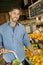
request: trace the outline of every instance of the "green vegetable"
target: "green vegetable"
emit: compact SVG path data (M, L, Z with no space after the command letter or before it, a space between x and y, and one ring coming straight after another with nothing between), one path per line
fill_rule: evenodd
M12 61L12 65L20 65L20 62L16 59Z

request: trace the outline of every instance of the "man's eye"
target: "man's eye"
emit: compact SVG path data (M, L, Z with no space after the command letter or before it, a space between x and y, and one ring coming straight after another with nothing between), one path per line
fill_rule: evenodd
M14 11L13 14L16 14Z
M17 15L19 15L18 13Z

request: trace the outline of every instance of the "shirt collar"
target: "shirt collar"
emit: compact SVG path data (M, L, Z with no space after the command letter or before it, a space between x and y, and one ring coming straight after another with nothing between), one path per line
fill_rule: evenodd
M19 23L17 21L16 26L18 25L19 27ZM10 26L10 21L8 21L8 25Z

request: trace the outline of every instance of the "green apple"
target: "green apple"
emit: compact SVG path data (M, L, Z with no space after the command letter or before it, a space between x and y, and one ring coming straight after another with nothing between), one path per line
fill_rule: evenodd
M16 59L12 61L12 65L20 65L20 62Z

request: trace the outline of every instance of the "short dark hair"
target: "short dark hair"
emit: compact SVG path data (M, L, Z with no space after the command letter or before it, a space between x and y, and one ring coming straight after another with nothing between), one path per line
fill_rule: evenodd
M11 6L9 9L9 11L12 11L13 9L17 9L21 10L22 9L18 6Z
M10 1L9 10L10 11L14 10L12 9L17 9L21 10L21 4L18 0L18 3L17 0L13 0L12 3Z

